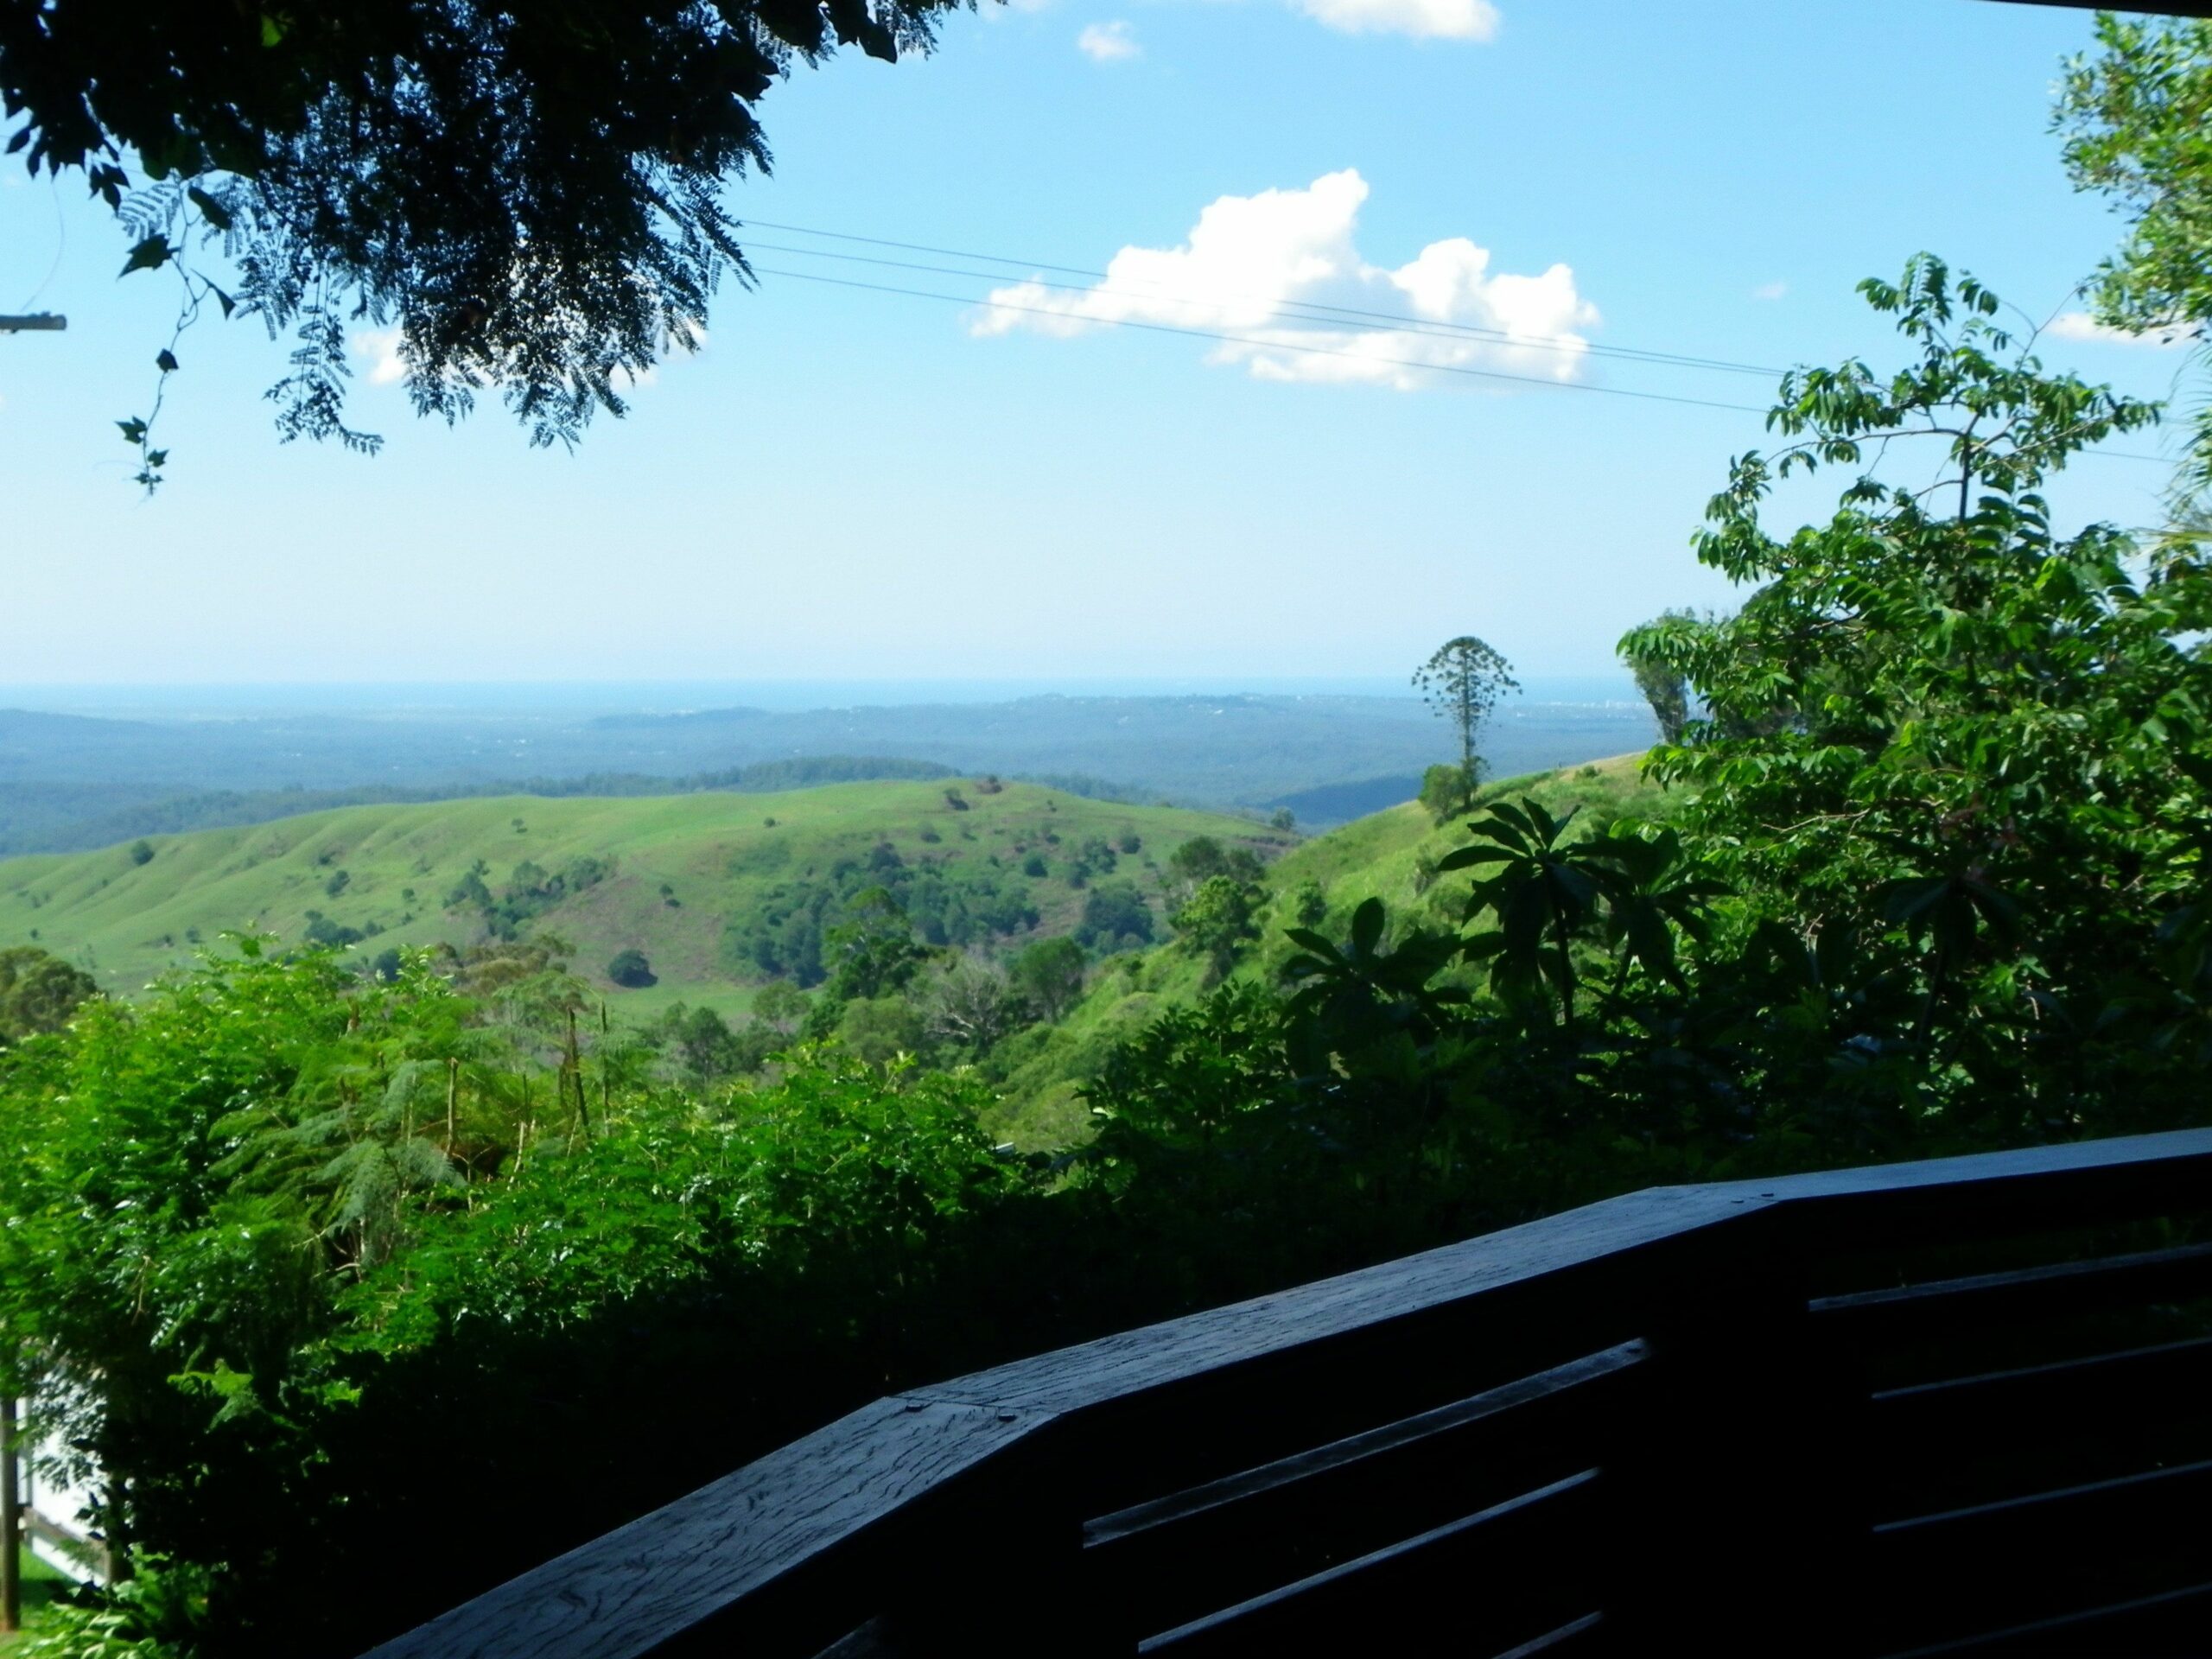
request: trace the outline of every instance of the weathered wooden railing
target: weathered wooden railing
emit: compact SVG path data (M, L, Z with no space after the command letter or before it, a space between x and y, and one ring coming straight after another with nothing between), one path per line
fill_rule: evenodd
M1653 1189L1333 1280L1078 1346L881 1401L385 1644L373 1659L612 1659L665 1655L1278 1654L1301 1653L2212 1653L2212 1131L2191 1131L1750 1183Z

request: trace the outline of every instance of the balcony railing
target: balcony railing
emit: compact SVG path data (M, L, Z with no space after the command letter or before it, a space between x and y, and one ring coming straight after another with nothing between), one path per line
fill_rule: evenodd
M1403 1260L884 1399L378 1648L372 1659L631 1659L631 1656L1217 1655L1433 1651L1479 1655L2212 1652L2212 1129L1722 1185L1651 1189Z

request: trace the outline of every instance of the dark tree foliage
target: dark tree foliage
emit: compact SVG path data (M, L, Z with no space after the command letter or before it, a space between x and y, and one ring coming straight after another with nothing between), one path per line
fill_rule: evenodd
M1078 999L1084 988L1086 967L1082 948L1074 939L1065 937L1035 942L1014 958L1007 971L1015 988L1027 998L1047 1020L1058 1020Z
M1621 655L1633 674L1638 690L1650 707L1662 742L1672 745L1681 741L1690 715L1688 679L1680 667L1649 652L1624 649ZM1678 620L1691 625L1700 620L1693 612L1669 611L1649 626L1661 628Z
M1472 775L1463 766L1456 764L1437 764L1425 768L1418 801L1440 824L1471 809L1478 791Z
M1258 935L1257 918L1263 895L1254 883L1227 874L1211 875L1203 880L1169 918L1177 936L1208 960L1212 976L1218 980L1233 964L1240 946Z
M32 1034L59 1030L81 1004L99 993L94 979L60 958L33 945L0 949L0 1047Z
M648 1039L660 1046L683 1080L694 1086L706 1088L759 1071L772 1051L784 1046L782 1036L756 1020L736 1032L711 1007L689 1007L680 1003L671 1007L648 1033Z
M1026 880L983 865L960 870L931 861L907 862L887 844L865 856L840 858L823 876L780 884L768 892L753 913L727 928L721 945L726 965L736 971L756 970L810 988L821 983L833 969L836 950L827 944L831 934L852 920L849 912L874 890L885 893L927 945L963 947L1028 931L1040 918Z
M1169 874L1179 882L1192 887L1219 875L1246 885L1258 881L1263 869L1257 855L1249 847L1224 847L1216 837L1201 835L1182 843L1168 859Z
M445 897L448 909L476 912L492 938L515 941L531 922L568 899L594 887L613 873L614 860L580 855L554 874L527 858L515 866L507 883L495 894L484 878L487 871L481 860Z
M0 0L0 108L20 121L8 143L35 173L80 169L133 238L126 270L179 266L189 309L207 300L246 310L297 341L293 372L273 391L283 433L375 446L343 423L345 325L356 318L397 325L408 390L418 411L458 418L481 389L495 389L538 443L574 441L597 410L621 413L621 378L642 372L670 343L691 345L720 279L748 274L721 194L728 180L771 163L756 106L778 77L850 44L883 60L930 47L935 22L956 0L569 0L505 8L468 0L340 0L305 7L243 6L199 0ZM234 271L219 289L199 272L209 256Z
M1131 948L1153 941L1155 930L1154 914L1139 889L1128 880L1116 880L1092 887L1086 894L1081 920L1073 938L1086 948L1104 951Z
M304 931L304 938L310 944L342 947L359 943L368 936L362 930L336 923L319 910L310 910L306 914L307 925Z

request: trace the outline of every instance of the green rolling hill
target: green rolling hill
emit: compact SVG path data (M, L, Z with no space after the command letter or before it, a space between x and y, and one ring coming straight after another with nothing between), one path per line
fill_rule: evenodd
M1433 880L1433 861L1465 838L1459 821L1439 827L1416 803L1393 806L1303 842L1244 819L1177 809L1111 804L1034 785L965 779L849 783L772 794L700 793L653 798L504 798L353 807L72 854L0 861L0 946L35 943L88 969L110 994L127 997L227 931L252 928L296 942L316 930L344 940L366 962L395 945L474 945L506 931L556 935L574 946L571 967L605 994L614 1017L642 1023L678 1001L713 1007L734 1023L770 977L808 978L786 947L807 907L832 925L842 900L876 885L893 890L929 942L1001 951L1077 929L1096 889L1126 886L1149 908L1158 944L1096 957L1086 994L1061 1020L1022 1029L985 1058L982 1070L1002 1099L988 1126L1027 1148L1064 1146L1089 1134L1082 1090L1111 1046L1161 1010L1204 994L1207 964L1169 938L1164 868L1172 852L1197 835L1249 847L1268 861L1258 932L1234 973L1271 980L1293 952L1283 931L1319 905L1322 931L1341 935L1360 901L1379 896L1395 915L1455 922L1465 879ZM1661 811L1663 799L1640 779L1637 754L1492 785L1484 796L1533 794L1557 811L1580 806L1591 831L1625 811ZM623 950L643 952L657 982L643 988L615 986L606 968Z
M1302 901L1317 893L1325 909L1318 930L1337 938L1348 932L1351 912L1368 898L1381 898L1395 918L1415 914L1432 925L1456 925L1468 883L1465 876L1434 879L1432 863L1467 839L1462 819L1438 826L1419 804L1408 801L1327 831L1291 849L1266 869L1263 885L1269 899L1259 917L1259 937L1243 954L1233 976L1273 980L1296 950L1285 937ZM1095 970L1087 993L1058 1025L1032 1027L1001 1048L991 1067L1003 1099L990 1126L1027 1150L1059 1147L1088 1136L1090 1121L1081 1092L1111 1046L1165 1008L1199 998L1207 985L1207 964L1185 947L1166 944L1112 959ZM1668 799L1642 779L1640 752L1548 772L1503 779L1484 789L1482 799L1535 798L1557 814L1578 809L1577 833L1595 833L1622 816L1661 817Z
M1161 863L1181 842L1200 834L1240 842L1272 858L1294 841L1242 817L1100 802L1034 785L963 779L843 784L779 793L604 798L511 797L338 809L245 827L207 830L79 853L0 861L0 945L35 943L86 968L111 994L127 996L227 930L256 928L296 942L317 929L370 956L397 945L474 944L502 926L556 934L575 946L574 968L607 994L616 1013L647 1018L679 999L737 1014L767 976L760 954L783 950L810 896L867 883L890 886L937 942L987 946L1073 931L1093 885L1127 881L1159 912ZM614 987L605 966L625 949L645 953L658 982L642 989Z

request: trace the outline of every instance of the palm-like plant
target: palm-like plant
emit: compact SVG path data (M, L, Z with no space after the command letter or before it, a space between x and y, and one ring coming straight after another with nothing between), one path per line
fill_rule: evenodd
M1486 909L1497 918L1497 931L1478 935L1462 947L1469 961L1489 961L1493 987L1508 995L1527 997L1548 980L1559 1001L1561 1029L1572 1035L1576 981L1571 944L1596 920L1606 864L1590 842L1569 842L1564 837L1577 810L1555 818L1541 803L1525 796L1518 804L1500 801L1468 827L1476 839L1438 861L1439 873L1490 868L1491 874L1473 885L1464 913L1470 923Z
M1573 950L1575 940L1601 928L1619 950L1622 972L1636 961L1665 979L1678 979L1674 930L1703 937L1699 907L1719 889L1686 863L1679 841L1672 833L1567 839L1578 808L1556 817L1538 801L1524 797L1518 804L1499 801L1468 826L1476 839L1439 861L1437 869L1489 868L1469 893L1465 916L1470 922L1488 910L1497 920L1495 930L1473 936L1460 949L1467 961L1489 963L1494 988L1525 999L1548 982L1564 1034L1573 1036L1578 983Z
M1348 943L1341 949L1311 928L1291 928L1287 936L1304 951L1285 965L1285 976L1303 982L1288 1006L1293 1027L1325 1032L1339 1043L1354 1046L1402 1031L1421 1044L1433 1042L1453 1006L1465 1001L1465 992L1431 984L1459 952L1458 941L1449 936L1416 931L1392 949L1385 947L1386 912L1381 899L1369 898L1354 911Z

